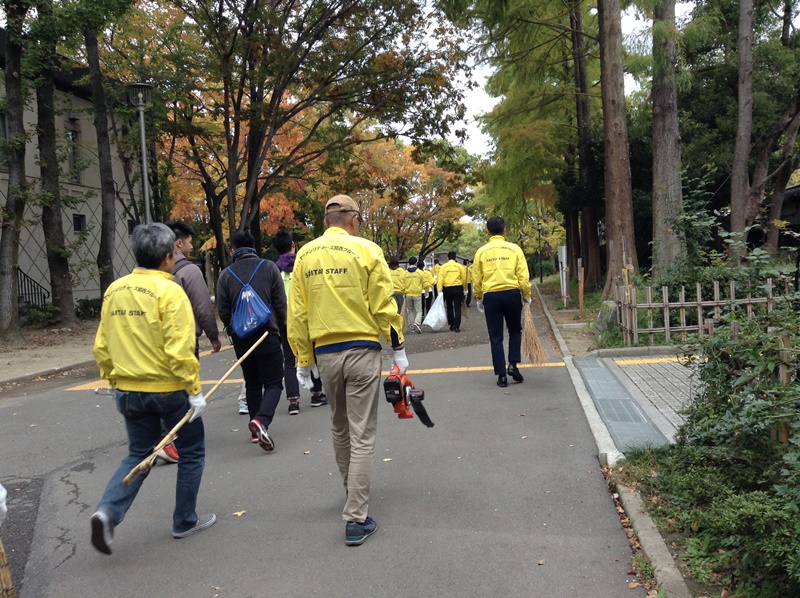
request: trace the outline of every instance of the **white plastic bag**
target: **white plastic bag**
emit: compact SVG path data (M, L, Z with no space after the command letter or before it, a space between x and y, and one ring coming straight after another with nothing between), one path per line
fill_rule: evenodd
M437 331L443 328L447 323L447 318L444 303L443 293L439 293L432 305L428 313L423 320L423 325Z

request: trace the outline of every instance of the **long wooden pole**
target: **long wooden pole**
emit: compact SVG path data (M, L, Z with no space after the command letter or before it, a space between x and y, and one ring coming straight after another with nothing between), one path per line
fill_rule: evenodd
M148 472L154 466L157 455L159 451L172 442L173 442L182 426L189 421L195 410L191 407L188 412L182 418L154 448L152 452L129 472L129 473L123 480L123 485L130 486L139 476ZM261 343L268 335L270 331L266 331L254 345L249 348L247 352L238 359L234 364L217 382L205 396L206 399L213 395L224 382Z

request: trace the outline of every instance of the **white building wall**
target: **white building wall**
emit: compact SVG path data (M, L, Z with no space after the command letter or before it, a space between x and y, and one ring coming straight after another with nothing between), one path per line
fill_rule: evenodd
M63 223L65 242L71 253L70 260L75 300L100 297L100 284L96 263L101 231L101 194L98 152L91 104L88 100L57 90L59 105L56 122L59 133L59 156L63 156L62 167L62 183ZM18 265L21 271L50 292L49 271L46 254L44 234L41 223L41 209L32 201L27 201L23 226L21 230ZM129 273L136 264L130 248L129 222L118 200L115 250L113 261L115 278ZM31 185L32 198L39 189L38 142L36 135L35 97L25 112L25 127L30 137L26 149L26 174ZM69 181L64 173L68 170L67 145L67 129L78 131L78 159L84 166L77 182ZM125 189L122 164L112 143L113 171L117 190ZM8 186L7 169L0 168L0 195L4 204ZM82 233L75 230L75 216L80 221L85 221L85 229ZM119 195L129 204L129 193L120 191Z

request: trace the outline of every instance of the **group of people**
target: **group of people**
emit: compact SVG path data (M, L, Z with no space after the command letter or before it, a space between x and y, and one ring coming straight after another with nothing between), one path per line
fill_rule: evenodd
M424 262L420 262L417 257L409 257L407 269L401 268L397 257L391 257L388 263L391 270L394 290L393 294L398 308L398 313L402 313L403 306L407 307L404 318L409 330L413 330L417 333L422 333L422 325L425 315L430 311L432 303L439 294L443 294L447 316L447 322L451 331L460 333L461 317L461 303L465 303L469 308L471 298L472 284L472 269L469 263L461 264L456 261L456 252L450 250L447 262L442 266L436 258L431 270L426 269Z
M410 260L399 290L397 268L390 269L379 246L357 235L363 219L357 203L347 195L336 195L325 204L325 233L296 252L289 232L275 237L278 263L259 258L252 235L242 231L230 237L231 263L220 275L217 288L217 311L228 332L245 280L272 311L268 321L246 339L230 334L238 358L258 344L242 363L251 440L271 453L276 446L269 432L285 381L290 415L299 412L299 385L312 391L312 405L330 404L335 457L347 495L341 517L345 522L345 545L360 545L378 529L368 511L381 381L381 336L392 349L392 360L402 374L408 367L400 310L403 301L417 303L433 292L433 283L424 280ZM205 460L205 435L201 415L206 405L199 378L198 337L204 331L217 352L220 346L216 320L198 312L187 285L172 282L202 274L197 267L179 266L190 253L193 233L189 227L156 223L137 226L132 233L132 247L137 266L132 273L115 281L106 291L93 350L102 376L114 388L117 408L124 417L130 449L111 478L91 519L91 542L101 553L110 554L115 529L123 520L146 476L138 477L128 488L121 482L131 469L148 456L163 435L164 426L171 428L192 408L194 412L174 442L179 456L172 529L174 538L184 538L214 525L215 514L197 515L196 506ZM522 303L531 299L526 262L519 247L503 240L504 220L495 216L486 223L491 240L476 253L473 271L474 292L479 311L485 311L494 366L499 386L507 386L507 375L522 383L519 371ZM451 255L437 273L436 289L444 295L454 332L460 328L460 306L468 291L466 269ZM509 331L509 361L507 369L502 340L504 320ZM326 395L322 394L320 380L324 380Z

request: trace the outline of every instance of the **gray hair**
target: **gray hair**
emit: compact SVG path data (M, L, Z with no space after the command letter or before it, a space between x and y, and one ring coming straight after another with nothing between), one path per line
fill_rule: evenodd
M176 237L174 233L169 227L162 223L153 223L144 225L139 225L134 228L132 235L132 249L139 267L150 269L157 269L168 255L173 255Z

